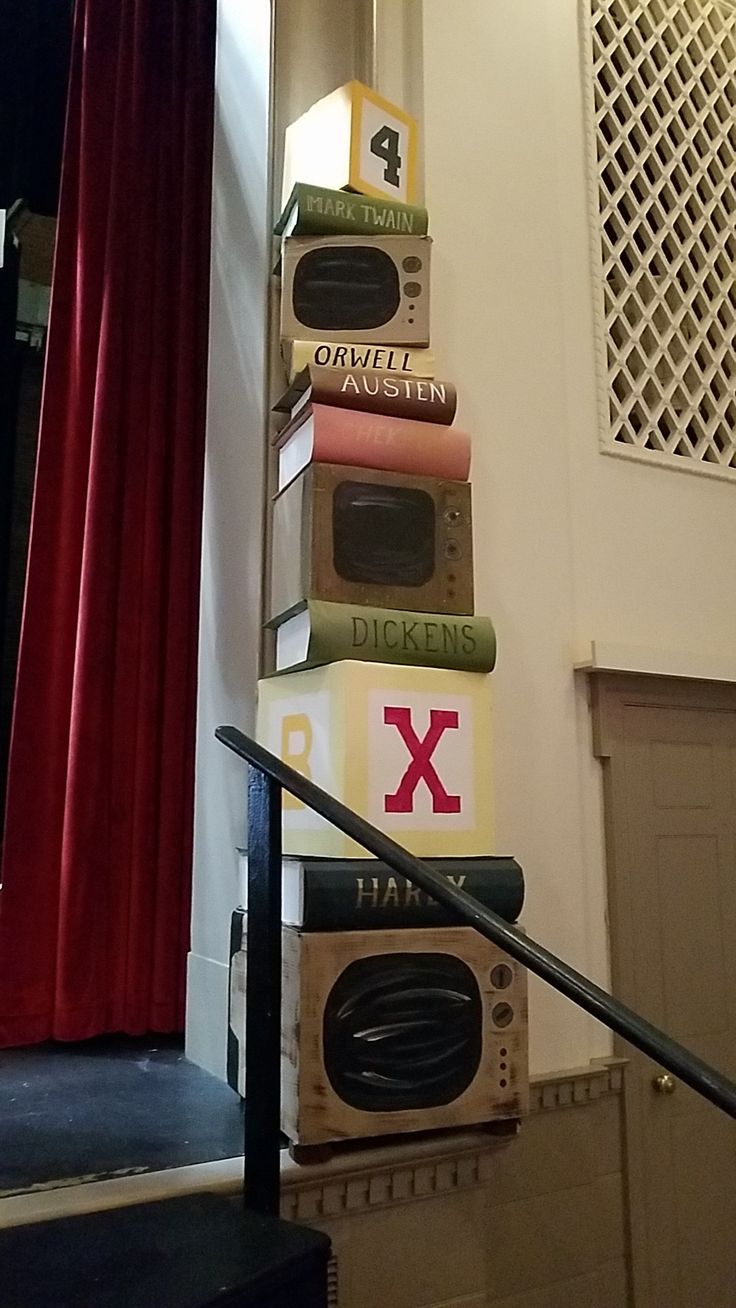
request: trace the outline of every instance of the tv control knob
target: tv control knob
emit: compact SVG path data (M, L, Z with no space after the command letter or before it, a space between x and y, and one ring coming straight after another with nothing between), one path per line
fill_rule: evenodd
M458 542L453 540L450 540L446 542L444 551L446 560L457 561L462 557L462 550Z
M508 987L511 983L513 979L513 975L511 967L507 964L497 964L491 971L490 976L491 984L497 989L503 989Z
M451 526L456 526L460 524L463 516L461 510L455 507L449 507L444 510L443 517L445 522Z
M421 283L410 281L404 284L404 292L406 296L413 300L414 300L420 296L422 292Z
M510 1025L514 1016L513 1008L510 1004L502 1002L495 1004L491 1011L491 1017L493 1022L497 1027L504 1028Z
M422 267L422 260L416 256L406 256L402 262L402 267L405 272L410 273L415 273L420 271Z

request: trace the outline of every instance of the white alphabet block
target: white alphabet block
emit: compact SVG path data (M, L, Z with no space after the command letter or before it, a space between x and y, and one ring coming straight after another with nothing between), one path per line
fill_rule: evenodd
M387 198L410 204L416 200L416 167L418 128L416 120L355 79L324 97L286 128L282 194L282 209L287 205L294 184L299 181L336 189L347 189L379 198Z
M256 735L260 743L419 856L486 855L494 852L490 679L486 675L440 669L345 661L260 681ZM284 853L296 855L357 856L366 852L291 796L284 795Z

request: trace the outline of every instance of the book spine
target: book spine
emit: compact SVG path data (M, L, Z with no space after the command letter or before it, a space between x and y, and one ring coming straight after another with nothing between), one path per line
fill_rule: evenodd
M316 462L371 468L384 471L434 477L445 480L466 481L469 475L471 448L468 434L456 428L355 411L348 411L325 405L313 405L314 441L312 458Z
M495 632L490 618L481 616L469 617L421 613L319 601L308 601L311 631L307 664L312 666L345 660L352 660L442 668L489 674L495 665L496 645Z
M403 205L391 201L345 192L341 192L306 184L299 184L297 197L298 213L291 235L348 235L352 234L423 236L428 234L428 211L420 206Z
M392 873L381 864L377 869L370 860L366 860L360 871L326 867L294 867L288 874L303 876L303 921L294 924L306 931L366 930L446 926L462 924L460 919L412 885L401 875ZM514 860L506 860L506 865L495 869L492 874L482 871L450 874L448 879L508 922L517 920L523 904L523 874Z
M401 346L392 347L295 339L282 342L282 351L286 365L289 382L307 365L313 363L323 366L357 369L367 368L376 371L426 378L434 377L435 359L432 349L414 349Z
M388 415L411 420L449 425L455 418L457 403L456 389L451 383L411 377L398 377L376 370L322 368L315 364L311 368L312 402L372 413Z

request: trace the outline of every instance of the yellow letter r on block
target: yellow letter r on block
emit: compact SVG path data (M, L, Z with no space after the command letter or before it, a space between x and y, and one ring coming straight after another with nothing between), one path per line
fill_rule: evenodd
M309 764L313 736L311 722L306 714L288 714L282 719L281 742L281 759L308 779L311 779L311 770ZM304 807L301 801L283 789L283 807L289 809L300 809Z

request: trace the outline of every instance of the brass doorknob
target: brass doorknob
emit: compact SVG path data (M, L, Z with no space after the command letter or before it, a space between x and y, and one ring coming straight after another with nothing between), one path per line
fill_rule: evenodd
M653 1078L652 1084L654 1089L659 1093L665 1095L670 1095L674 1093L676 1089L676 1081L670 1074L662 1073Z

